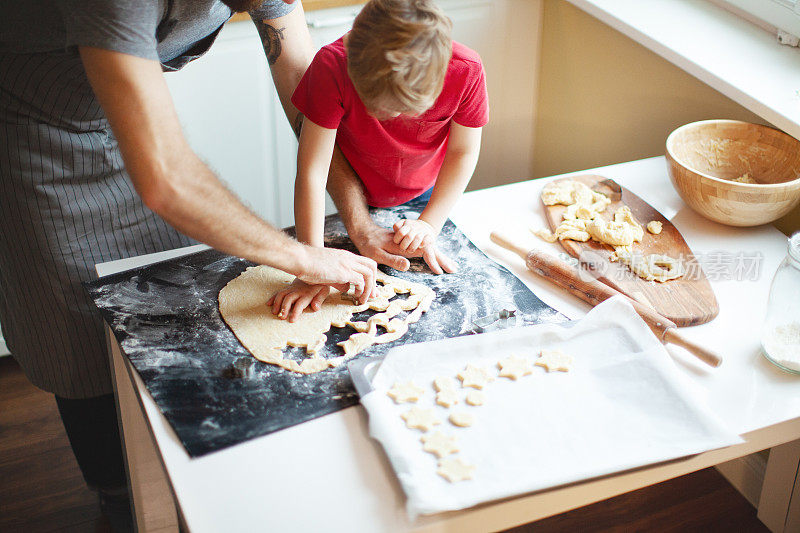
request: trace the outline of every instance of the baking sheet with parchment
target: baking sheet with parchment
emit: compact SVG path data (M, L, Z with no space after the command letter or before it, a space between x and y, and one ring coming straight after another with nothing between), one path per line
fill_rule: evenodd
M583 480L739 443L742 439L725 427L704 405L675 367L663 346L627 302L617 296L597 306L573 326L546 324L399 347L391 350L371 381L375 390L360 400L369 413L370 434L383 446L407 496L407 509L410 516L467 508L480 503ZM488 401L482 406L468 406L462 401L466 390L459 387L461 401L450 410L434 404L433 378L456 375L468 362L484 366L497 376L497 361L511 354L535 358L541 348L559 349L574 356L573 368L568 372L547 372L540 367L516 381L498 377L484 389ZM396 382L412 380L427 391L416 405L433 408L443 423L434 429L457 436L460 452L454 455L475 466L474 479L451 484L436 473L438 459L422 450L420 431L406 428L400 415L414 404L394 404L385 392ZM476 418L472 427L458 428L447 422L448 413L458 409L469 411Z

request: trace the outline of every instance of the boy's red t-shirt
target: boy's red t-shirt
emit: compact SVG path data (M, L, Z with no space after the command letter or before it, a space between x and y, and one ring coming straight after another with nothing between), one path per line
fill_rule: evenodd
M307 119L324 128L337 129L337 144L364 184L367 202L374 207L389 207L401 204L415 198L433 186L443 162L448 142L451 120L465 127L483 127L488 121L488 99L483 66L477 53L463 45L453 41L453 52L446 75L442 91L432 108L421 115L413 117L402 116L381 122L369 115L358 95L347 72L347 58L342 38L320 49L293 94L292 102Z

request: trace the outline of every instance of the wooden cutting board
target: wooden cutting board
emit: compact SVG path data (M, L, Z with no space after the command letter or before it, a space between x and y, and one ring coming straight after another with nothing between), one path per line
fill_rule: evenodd
M675 258L681 258L686 272L683 277L665 282L647 281L634 274L625 264L610 261L613 251L612 247L591 240L585 243L569 240L559 241L564 249L572 256L580 259L583 264L597 279L636 300L651 307L680 326L688 326L706 323L716 317L719 310L716 298L699 262L677 229L662 215L643 200L626 189L619 186L621 198L612 202L603 213L605 219L610 220L617 209L623 205L628 205L637 221L643 226L653 220L662 222L663 230L658 236L645 231L642 242L633 244L633 251L644 255L662 254ZM565 178L556 181L574 180L582 182L597 191L605 193L614 200L614 183L604 183L608 177L587 174ZM566 206L544 206L547 221L553 231L561 222Z

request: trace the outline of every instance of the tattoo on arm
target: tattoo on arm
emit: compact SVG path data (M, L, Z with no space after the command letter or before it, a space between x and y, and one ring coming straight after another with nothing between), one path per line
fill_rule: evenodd
M304 118L303 113L298 112L298 113L294 120L292 127L296 136L299 139L303 124Z
M282 45L281 41L285 40L284 33L285 27L277 28L269 25L262 21L256 21L255 25L258 31L269 65L275 64L282 52Z

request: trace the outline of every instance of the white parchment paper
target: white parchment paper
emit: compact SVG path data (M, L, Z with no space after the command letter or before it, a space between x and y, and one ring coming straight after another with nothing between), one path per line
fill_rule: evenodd
M689 388L659 341L626 301L618 297L603 302L571 327L548 324L397 347L391 350L372 381L375 390L360 400L369 414L370 434L383 446L407 496L407 509L410 516L462 509L481 503L664 461L741 442L740 438L722 425ZM468 389L459 388L460 402L449 409L436 405L432 379L441 376L454 377L468 362L486 367L497 376L497 361L513 354L536 359L541 348L561 350L575 357L571 372L549 372L537 366L532 374L515 381L498 377L484 389L488 401L482 406L468 406L463 399ZM452 484L437 474L437 457L422 450L421 431L406 428L400 415L415 404L395 404L385 393L396 382L412 380L427 391L416 405L434 408L442 423L433 429L457 436L460 452L454 455L477 467L473 479ZM476 418L473 427L457 428L446 420L452 410L466 410Z

